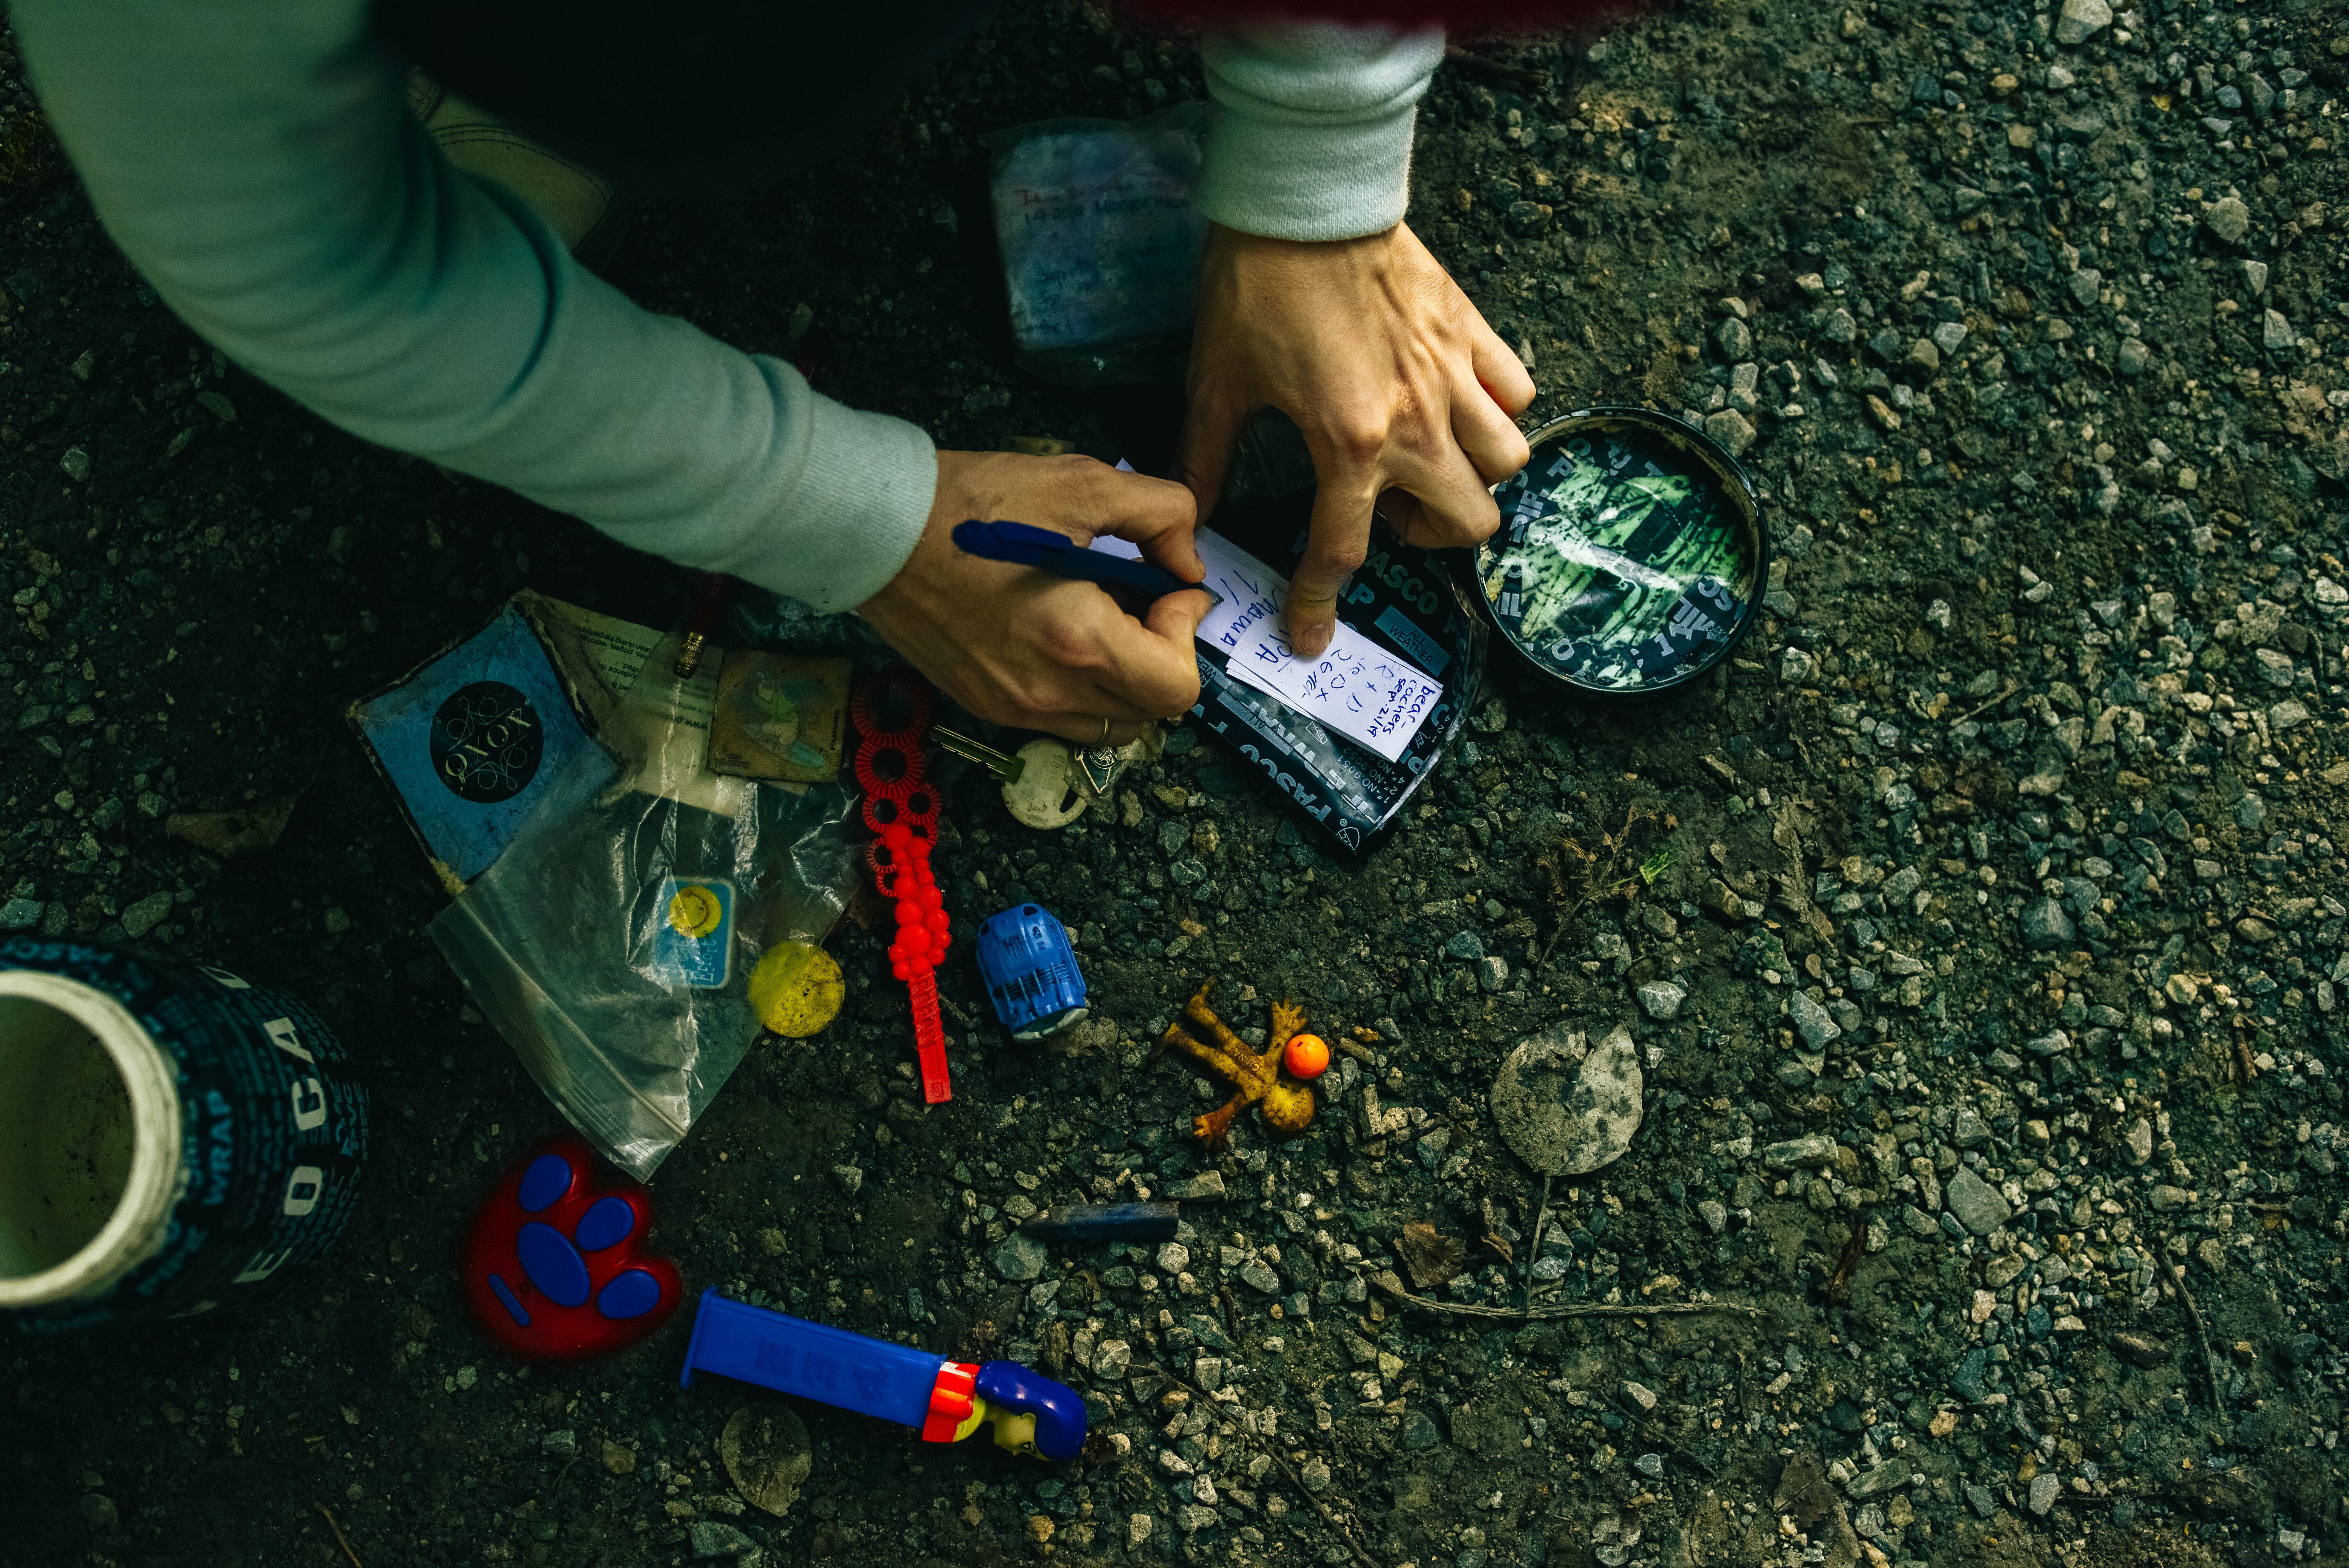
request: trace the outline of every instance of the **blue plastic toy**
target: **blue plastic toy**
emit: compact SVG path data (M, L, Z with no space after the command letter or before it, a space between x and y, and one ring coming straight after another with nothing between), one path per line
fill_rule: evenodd
M574 1360L608 1354L645 1338L667 1319L683 1299L683 1284L674 1263L646 1250L646 1234L654 1221L650 1197L642 1185L611 1170L577 1137L566 1135L546 1140L510 1169L478 1212L463 1256L460 1281L477 1322L488 1336L516 1357L530 1360Z
M1077 1392L1016 1362L959 1363L909 1347L730 1300L710 1288L701 1298L679 1386L689 1387L696 1371L711 1372L916 1428L925 1441L957 1442L988 1421L999 1447L1060 1462L1073 1460L1083 1445L1087 1426L1086 1408Z
M1040 1040L1083 1019L1087 1011L1087 990L1063 923L1041 906L1027 903L990 917L979 929L977 945L978 964L997 1015L1016 1041Z

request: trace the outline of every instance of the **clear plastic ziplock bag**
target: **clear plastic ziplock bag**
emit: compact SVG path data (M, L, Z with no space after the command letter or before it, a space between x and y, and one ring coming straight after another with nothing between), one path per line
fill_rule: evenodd
M1205 105L1186 101L1131 122L1073 119L1041 121L991 133L991 199L1013 332L1021 365L1050 380L1078 387L1136 382L1179 375L1191 328L1198 268L1208 226L1194 200L1204 139Z
M582 748L497 861L430 926L430 934L479 1006L563 1114L615 1163L641 1180L650 1177L746 1054L761 1027L747 998L750 973L766 949L785 939L821 944L844 909L861 868L852 791L839 783L792 787L712 775L704 764L720 651L706 648L695 677L673 674L680 637L673 633L654 653L592 747Z

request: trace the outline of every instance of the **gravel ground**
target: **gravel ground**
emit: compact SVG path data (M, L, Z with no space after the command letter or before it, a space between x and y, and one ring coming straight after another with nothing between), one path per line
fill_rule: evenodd
M1042 1049L962 1030L954 1103L924 1110L878 934L843 928L850 1006L823 1039L757 1051L655 1183L663 1243L700 1284L949 1353L1028 1356L1085 1391L1105 1442L1065 1472L801 1405L812 1469L781 1516L744 1505L719 1444L747 1388L675 1386L686 1321L612 1363L552 1372L507 1365L467 1325L450 1261L476 1194L555 1119L420 935L440 900L339 713L523 586L666 624L691 583L505 495L350 441L225 364L156 305L94 225L0 53L0 926L129 937L274 975L342 1021L380 1097L369 1205L336 1257L267 1314L108 1342L26 1345L8 1359L8 1562L51 1563L2082 1563L2332 1562L2342 1545L2344 920L2344 229L2342 15L2327 5L1777 4L1668 12L1586 47L1492 50L1446 67L1423 113L1413 221L1537 369L1539 418L1601 399L1692 411L1764 477L1783 550L1761 632L1716 678L1648 707L1578 707L1509 665L1398 839L1359 867L1326 859L1227 757L1182 733L1114 812L1047 837L1013 825L979 778L957 789L943 881L958 919L1034 896L1078 928L1098 1011ZM811 363L828 389L980 448L1041 432L1146 462L1171 443L1166 396L1071 397L1009 370L982 211L980 133L1046 112L1129 115L1201 91L1192 52L1062 5L1017 5L850 165L737 206L646 213L613 271L645 303ZM1237 1026L1292 995L1321 1032L1381 1037L1340 1063L1308 1135L1203 1159L1185 1128L1215 1092L1151 1042L1208 973ZM1550 1191L1500 1140L1489 1091L1519 1039L1622 1026L1644 1074L1643 1120L1621 1161ZM1052 1201L1185 1194L1183 1238L1160 1249L1045 1250L1016 1227ZM224 864L163 836L160 817L298 790L303 802L276 850ZM1746 1311L1519 1319L1536 1309L1709 1302ZM959 954L946 995L984 1007Z

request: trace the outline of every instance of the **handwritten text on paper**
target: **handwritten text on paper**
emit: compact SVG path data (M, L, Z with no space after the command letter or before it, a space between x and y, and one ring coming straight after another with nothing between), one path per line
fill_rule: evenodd
M1278 624L1288 582L1272 569L1210 531L1199 530L1195 540L1206 567L1205 582L1223 597L1199 626L1198 638L1229 655L1227 668L1234 676L1282 699L1288 706L1375 751L1389 761L1397 760L1441 698L1444 687L1408 661L1341 622L1324 654L1310 660L1296 657Z

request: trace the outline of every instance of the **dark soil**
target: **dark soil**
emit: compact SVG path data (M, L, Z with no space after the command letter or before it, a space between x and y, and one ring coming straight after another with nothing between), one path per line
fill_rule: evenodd
M956 1101L923 1110L882 932L842 927L849 1008L818 1041L757 1050L655 1181L662 1245L702 1284L958 1356L1029 1357L1079 1387L1124 1449L1065 1472L803 1404L813 1471L785 1516L742 1508L715 1447L748 1387L676 1384L687 1317L614 1361L552 1371L508 1364L467 1323L451 1260L478 1194L557 1119L421 934L443 901L341 715L525 587L658 625L686 613L692 578L493 490L353 441L226 364L159 306L98 229L0 54L0 898L16 924L116 938L140 900L172 899L140 940L273 977L337 1019L378 1099L367 1207L336 1253L265 1313L109 1340L20 1342L7 1362L9 1563L676 1563L698 1550L792 1563L1785 1563L2329 1561L2343 1542L2343 1108L2349 520L2341 14L2313 3L2148 5L2071 44L2044 7L1785 0L1668 10L1591 46L1490 47L1446 65L1423 114L1413 221L1536 370L1538 420L1595 402L1643 402L1702 419L1762 476L1782 556L1763 626L1718 675L1647 706L1584 707L1500 661L1484 707L1395 841L1359 865L1325 856L1225 754L1180 736L1126 806L1050 838L1016 826L975 773L949 801L963 843L939 864L958 923L1033 896L1080 929L1096 1018L1047 1048L957 1028ZM1040 433L1154 468L1172 447L1172 393L1069 394L1010 368L982 201L983 133L1049 113L1127 117L1203 90L1190 46L1051 3L1015 5L874 136L865 156L730 206L646 211L609 271L644 304L806 364L824 389L978 449ZM1149 1043L1210 971L1237 1026L1292 994L1324 1034L1376 1028L1301 1140L1204 1157L1185 1130L1210 1090ZM1549 1193L1495 1133L1486 1092L1510 1047L1537 1029L1627 1023L1644 1052L1645 1122L1621 1161ZM1060 1251L1037 1282L1006 1280L995 1248L1030 1205L1164 1191L1212 1171L1227 1198L1186 1202L1183 1253ZM1371 1284L1414 1221L1462 1243L1463 1272L1418 1294L1461 1307L1556 1304L1733 1303L1762 1314L1515 1322L1400 1304ZM302 803L275 850L224 863L163 835L161 817L296 791ZM943 984L966 1012L986 1006L959 952Z

